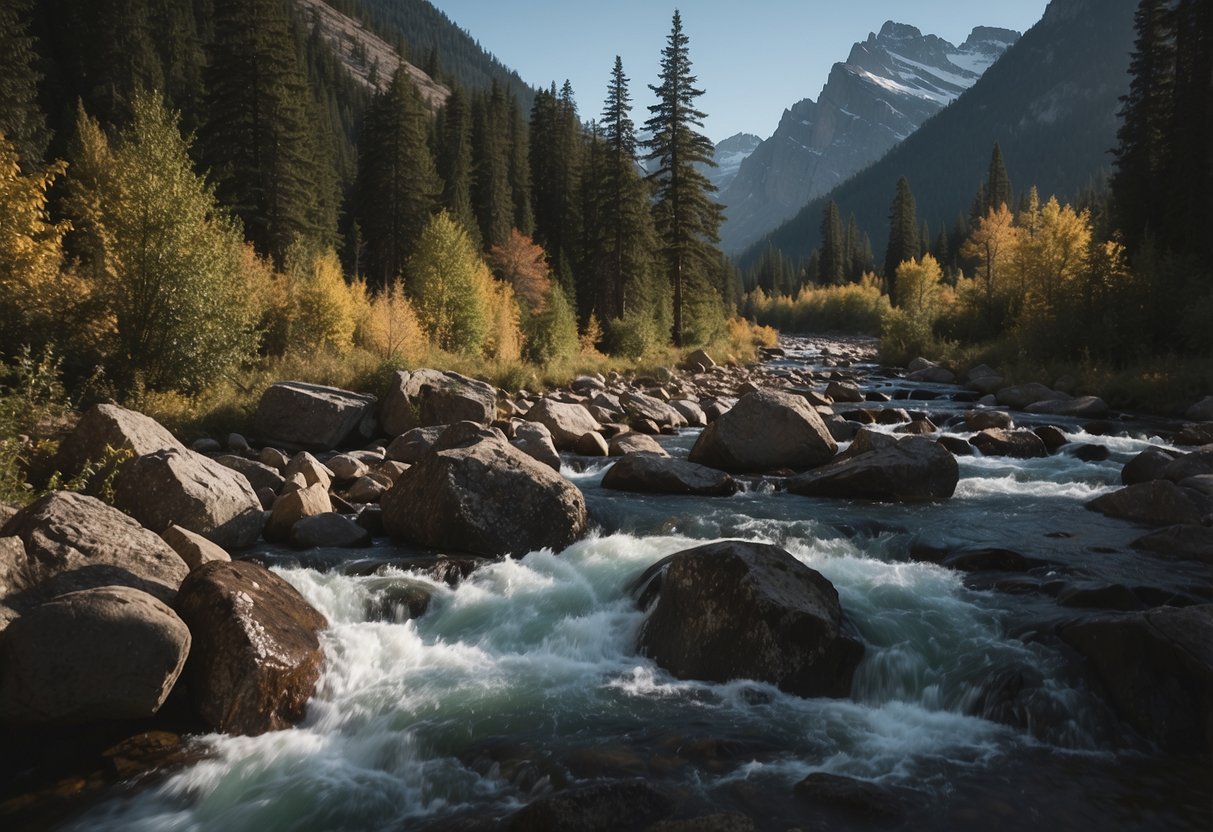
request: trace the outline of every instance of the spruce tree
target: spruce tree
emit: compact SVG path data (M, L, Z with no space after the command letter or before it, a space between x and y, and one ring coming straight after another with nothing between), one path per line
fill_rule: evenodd
M696 77L692 75L687 36L683 32L680 14L675 10L671 30L662 53L660 84L649 86L659 100L648 108L652 115L645 124L650 136L645 144L649 151L647 158L658 163L649 179L656 184L655 222L673 295L672 337L676 346L684 344L684 309L688 285L703 292L704 275L715 265L723 209L708 196L716 189L697 166L714 167L714 147L710 140L694 128L702 128L705 115L694 104L704 91L695 87Z
M14 147L25 170L32 170L39 166L49 138L44 117L38 106L38 84L41 77L35 66L36 57L33 40L27 32L30 0L8 0L0 5L0 131Z
M559 94L554 84L536 95L530 118L530 146L532 201L535 223L535 241L543 245L568 298L574 294L573 278L568 265L578 259L577 242L581 235L580 205L576 195L580 193L583 141L571 87L567 80Z
M846 249L838 207L834 200L829 200L823 212L821 231L822 242L820 260L820 281L826 285L840 285L845 281Z
M503 88L494 82L488 96L478 96L473 103L472 140L473 174L471 194L473 207L483 244L487 248L505 242L513 225L514 205L510 190L509 127L509 104Z
M386 90L376 98L366 116L359 167L357 212L366 247L366 271L373 285L384 288L400 276L407 258L428 220L440 191L440 184L426 140L428 118L417 90L406 69L400 67Z
M1213 257L1213 168L1213 4L1205 0L1180 0L1175 9L1175 72L1164 178L1157 186L1166 193L1168 243L1174 248L1205 262L1205 271L1209 271L1208 260Z
M983 215L991 210L997 211L1004 203L1009 209L1013 207L1013 200L1011 183L1004 162L999 143L995 142L990 160L985 193L986 203Z
M208 87L208 119L201 132L202 156L217 185L219 198L244 222L244 233L259 253L271 256L280 267L288 249L296 240L322 237L331 230L320 227L315 168L329 161L320 157L313 133L309 99L294 38L282 0L214 0L214 38L209 46Z
M897 267L904 261L917 259L920 255L919 233L915 201L906 177L901 177L897 183L895 197L891 205L889 239L884 260L884 275L890 296L895 297L894 293Z
M454 88L441 113L437 159L439 174L444 184L440 202L452 219L461 225L466 232L474 236L475 246L480 247L479 228L472 205L471 194L472 181L471 114L466 96L460 88Z
M516 100L511 96L509 100L509 156L508 177L513 206L513 219L512 226L523 234L529 236L534 232L534 215L531 201L528 127Z

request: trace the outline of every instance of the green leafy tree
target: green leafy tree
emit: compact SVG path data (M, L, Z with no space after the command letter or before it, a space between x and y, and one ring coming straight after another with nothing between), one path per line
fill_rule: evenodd
M655 217L657 231L673 296L672 339L678 347L684 344L684 317L687 289L698 292L711 290L711 283L705 272L713 267L718 257L719 228L722 220L722 208L708 196L716 190L698 166L714 167L714 146L707 137L694 128L702 128L706 114L696 108L696 101L704 91L695 87L697 78L692 74L688 48L689 39L683 32L680 14L675 10L671 30L662 53L660 84L649 86L659 100L648 108L651 114L645 125L651 137L646 143L648 159L658 164L649 179L656 185Z
M165 109L157 94L137 93L132 102L133 119L112 147L97 124L81 114L78 148L71 168L69 213L90 240L82 248L90 259L88 270L102 314L113 322L105 351L108 377L125 391L140 383L148 388L196 391L235 366L253 350L257 339L253 326L258 312L247 303L242 267L243 243L229 216L217 207L213 191L193 170L187 143L178 129L178 115Z
M484 346L489 330L489 300L484 290L492 280L469 235L444 211L430 218L406 267L407 285L413 297L417 314L432 343L445 350L479 354Z
M359 223L366 245L365 268L373 286L385 287L401 276L405 262L432 213L441 186L426 139L427 117L419 95L407 71L402 68L397 71L386 90L376 98L367 114L363 130L362 152L359 158L358 205Z

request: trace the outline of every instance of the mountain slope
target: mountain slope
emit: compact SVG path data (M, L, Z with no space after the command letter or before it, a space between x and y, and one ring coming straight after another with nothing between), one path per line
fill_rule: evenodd
M972 85L1020 35L1008 30L978 26L959 48L934 35L923 35L917 28L888 21L879 32L854 45L846 62L835 64L818 100L804 99L786 111L776 132L750 155L720 199L727 206L722 238L725 249L735 252L790 217L809 200L832 189L854 173L873 163Z
M1120 96L1127 92L1129 56L1133 45L1135 0L1052 0L1043 17L966 92L877 162L830 192L844 216L854 212L861 228L870 234L875 252L883 252L887 242L889 209L898 177L907 176L917 203L919 218L927 220L934 231L967 212L977 188L985 178L992 145L999 141L1013 185L1019 190L1035 183L1043 195L1070 196L1105 177L1112 161L1108 150L1115 146ZM755 262L770 241L788 257L804 257L820 244L818 229L827 196L821 196L741 256L742 264Z
M756 135L744 133L738 133L716 144L714 156L715 168L704 168L702 172L719 191L723 191L734 180L746 158L761 144L762 139Z

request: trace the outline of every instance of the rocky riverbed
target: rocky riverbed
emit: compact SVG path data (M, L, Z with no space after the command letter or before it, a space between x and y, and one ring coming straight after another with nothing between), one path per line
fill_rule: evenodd
M1185 422L1113 413L1099 400L1040 385L1006 386L993 368L879 367L870 341L788 338L756 368L717 366L707 354L649 378L580 378L565 392L507 397L482 382L426 369L399 375L384 400L286 382L265 391L254 437L218 437L186 446L144 416L108 406L87 413L60 452L65 470L106 459L116 509L84 495L53 494L7 520L0 532L0 715L23 744L4 750L9 785L1 816L32 828L710 829L1058 827L1209 829L1213 696L1213 460L1207 415L1196 404Z

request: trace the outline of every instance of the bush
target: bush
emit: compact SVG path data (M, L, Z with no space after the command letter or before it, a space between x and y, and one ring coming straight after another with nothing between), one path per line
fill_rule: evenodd
M881 321L890 308L888 298L882 294L879 281L875 276L869 275L860 283L825 287L803 286L794 298L784 295L768 296L761 288L749 293L743 300L742 308L758 323L785 332L815 333L830 332L877 335L881 332Z

